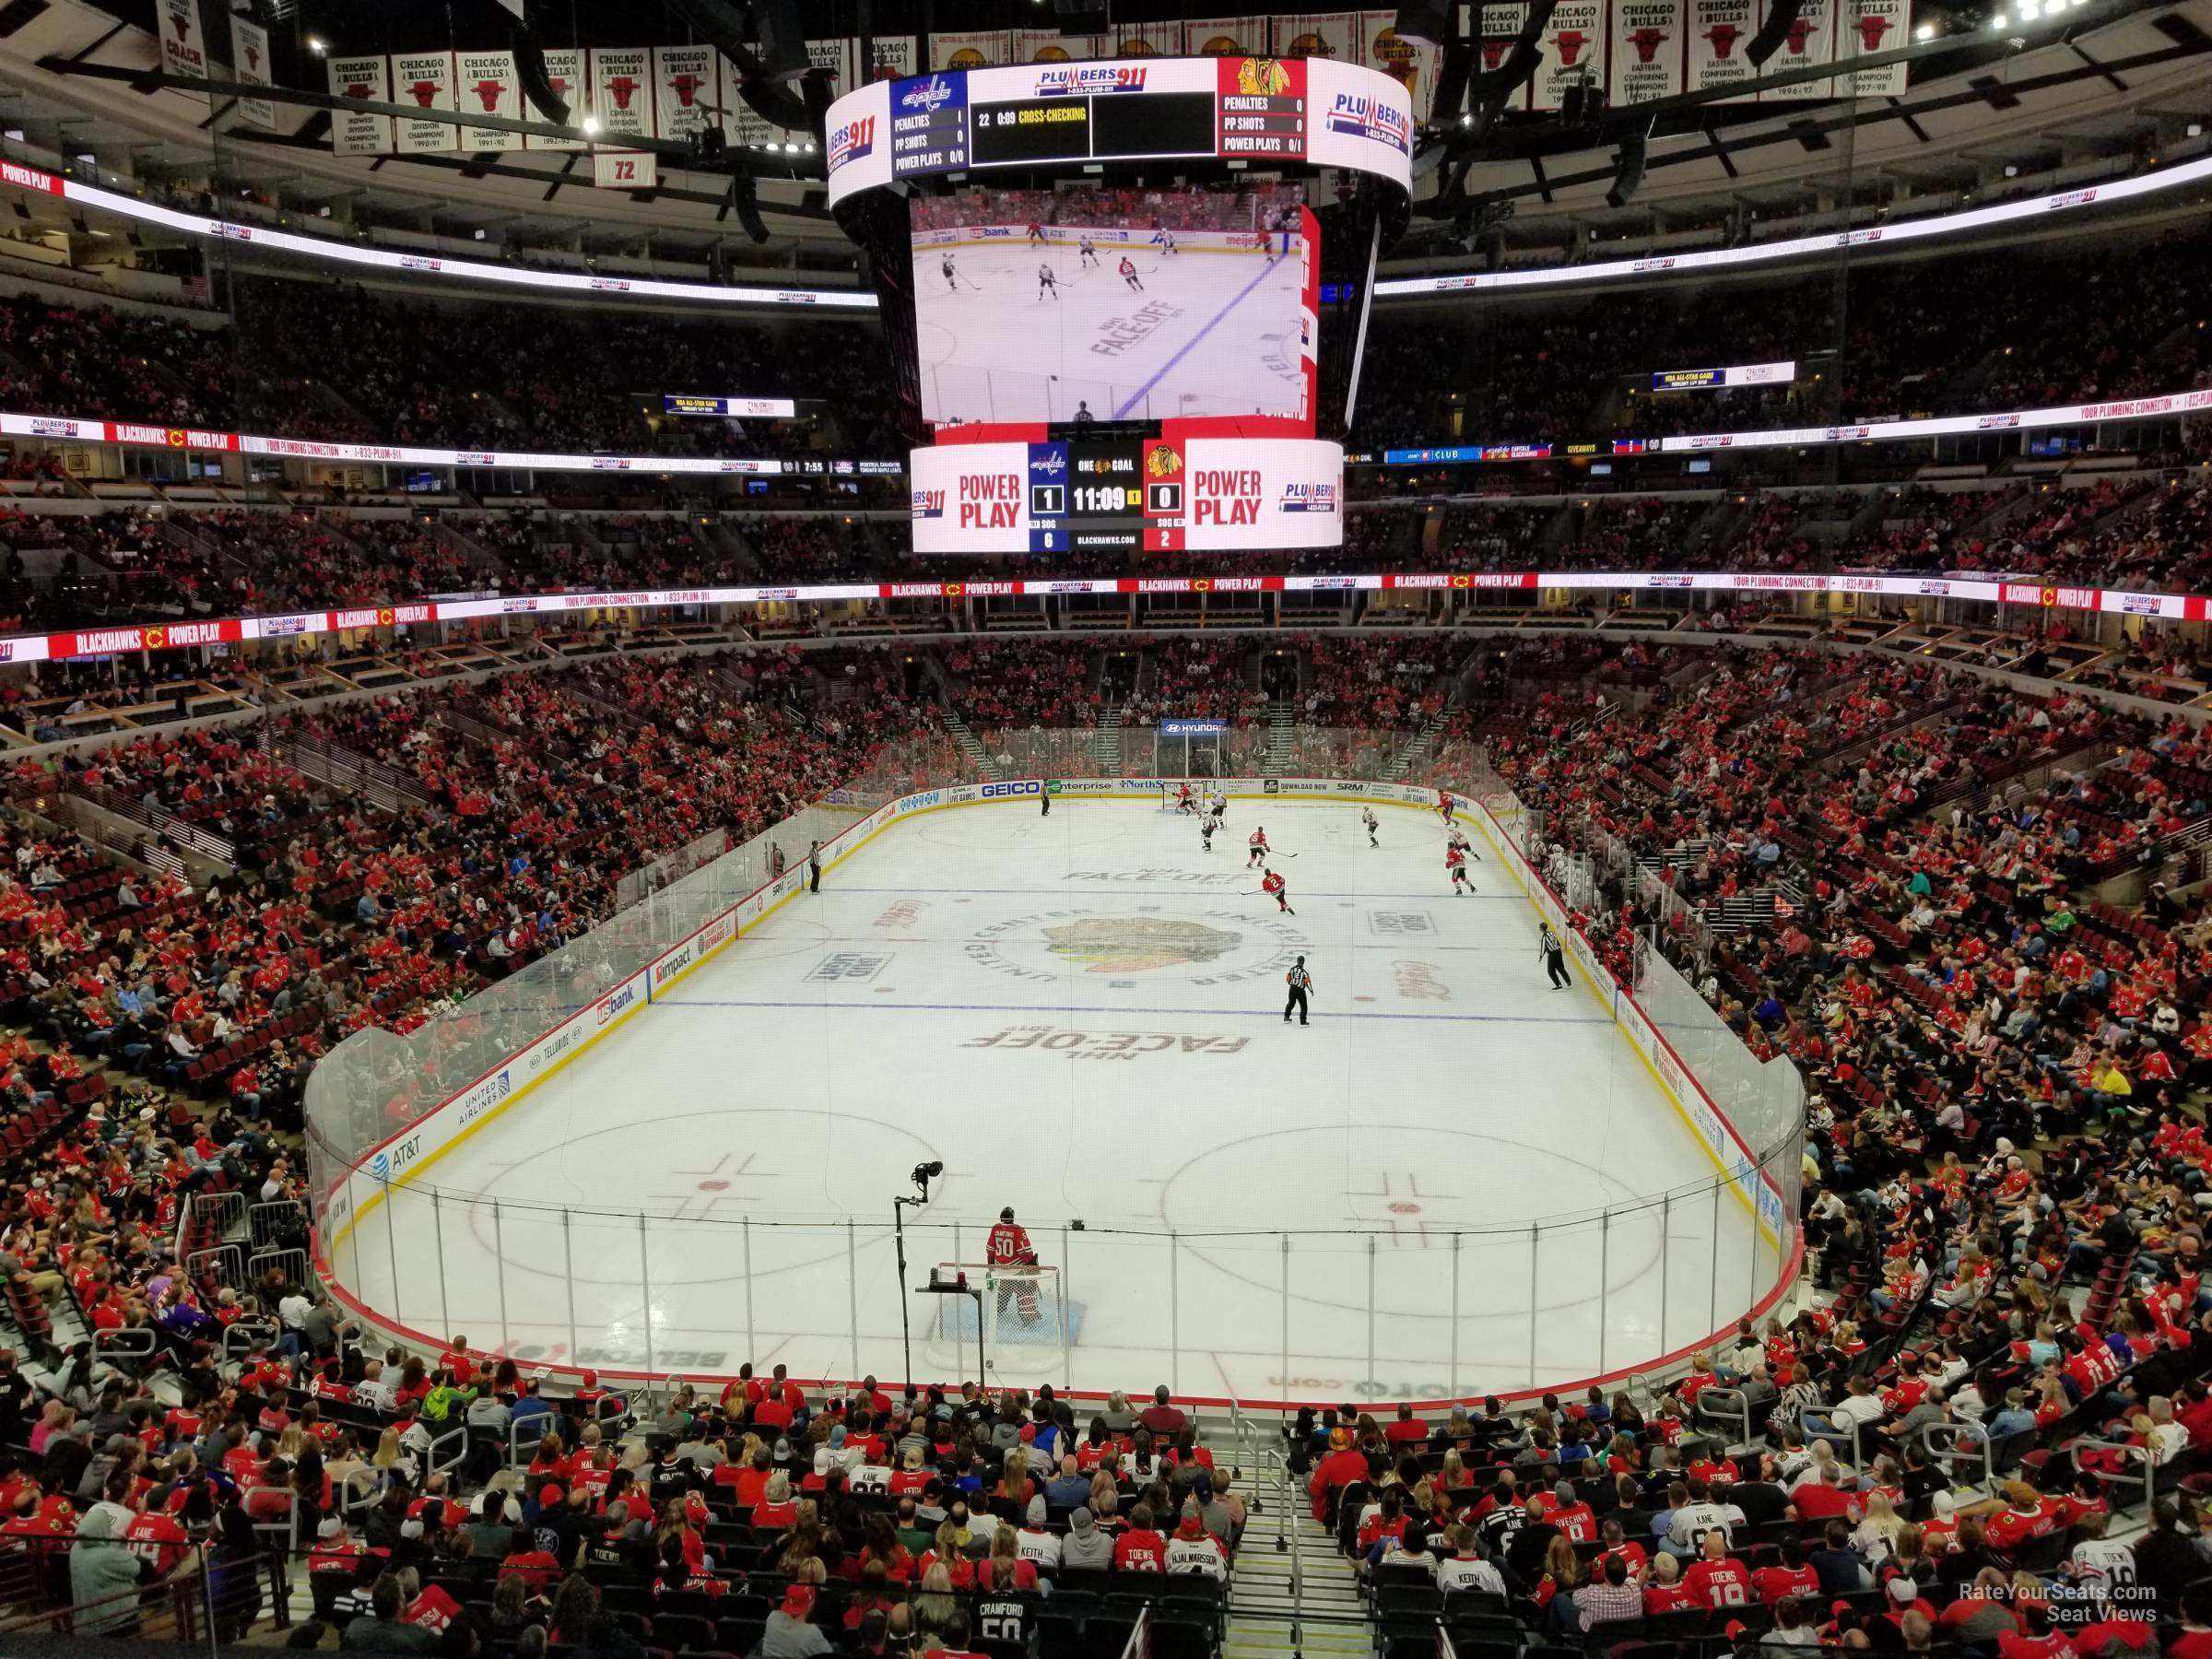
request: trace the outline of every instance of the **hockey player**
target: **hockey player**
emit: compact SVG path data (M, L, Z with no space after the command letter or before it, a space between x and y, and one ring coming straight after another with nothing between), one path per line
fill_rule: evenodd
M998 1222L989 1232L986 1246L986 1263L998 1267L1037 1265L1036 1252L1025 1230L1017 1223L1013 1207L1003 1207ZM1035 1325L1041 1319L1036 1280L1001 1277L997 1281L996 1310L1002 1324L1010 1299L1016 1303L1023 1325Z
M1047 239L1041 224L1038 222L1030 222L1027 229L1028 245L1036 246L1046 245Z
M1130 259L1124 254L1119 262L1118 271L1126 284L1132 290L1139 292L1144 291L1143 286L1138 277L1136 270Z
M1263 865L1262 891L1277 899L1279 912L1292 915L1296 913L1287 902L1287 882L1280 874L1268 870Z
M1227 806L1226 796L1217 790L1210 801L1210 812L1217 824L1224 823Z
M1467 871L1465 854L1456 843L1447 846L1445 864L1451 877L1453 896L1460 896L1467 888Z
M1080 267L1087 269L1095 269L1100 267L1094 244L1087 235L1079 238L1078 247Z
M1471 877L1471 864L1481 861L1479 855L1463 831L1455 825L1448 832L1448 846L1457 849L1460 853L1469 861Z
M959 287L958 275L953 255L948 252L943 257L941 263L941 270L949 288L957 293Z
M1293 1008L1299 1013L1299 1023L1302 1026L1308 1023L1309 998L1312 981L1305 967L1305 957L1299 956L1293 968L1285 974L1288 991L1283 1020L1288 1024Z
M1186 782L1181 785L1178 799L1178 811L1188 816L1197 813L1197 803L1190 784Z
M1049 265L1041 264L1038 272L1040 288L1038 297L1041 301L1048 293L1057 301L1059 298L1054 273Z
M1443 821L1448 825L1453 823L1453 801L1448 791L1439 790L1438 794L1438 809Z
M1362 822L1370 840L1370 847L1379 847L1377 833L1379 822L1371 806L1362 809Z
M1157 239L1164 255L1172 255L1178 252L1177 245L1171 233L1162 228Z
M1210 854L1214 836L1218 827L1218 823L1211 817L1202 819L1201 830L1203 851Z
M1265 857L1270 850L1265 833L1264 827L1255 826L1255 830L1248 839L1248 868L1257 865L1264 865Z

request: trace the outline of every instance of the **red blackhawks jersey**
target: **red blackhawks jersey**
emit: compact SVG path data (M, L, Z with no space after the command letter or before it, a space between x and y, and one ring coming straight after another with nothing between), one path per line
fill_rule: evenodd
M986 1258L991 1265L1032 1265L1036 1262L1035 1251L1024 1229L1014 1223L1002 1221L993 1227L987 1240Z

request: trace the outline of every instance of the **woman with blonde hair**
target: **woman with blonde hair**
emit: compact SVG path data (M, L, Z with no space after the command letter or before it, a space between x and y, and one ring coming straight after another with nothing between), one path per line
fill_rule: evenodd
M387 1425L381 1433L377 1446L370 1460L370 1465L381 1486L388 1487L398 1481L411 1487L416 1485L418 1466L414 1454L404 1446L397 1428Z
M1104 1412L1100 1415L1108 1434L1117 1437L1125 1436L1131 1433L1136 1425L1136 1417L1124 1392L1116 1390L1110 1393Z
M1877 1487L1865 1492L1863 1498L1864 1516L1858 1527L1851 1535L1851 1547L1864 1558L1870 1567L1877 1570L1895 1554L1897 1537L1908 1524L1897 1513L1888 1494Z
M925 1587L934 1573L942 1572L947 1577L947 1588L964 1594L975 1587L975 1565L964 1553L961 1530L956 1522L948 1518L938 1526L933 1539L932 1547L922 1559L921 1571ZM1014 1535L1012 1528L1000 1528L995 1535Z
M1118 1487L1113 1476L1102 1467L1092 1477L1089 1506L1096 1516L1107 1512L1106 1507L1118 1499Z
M1019 1552L1019 1535L1018 1528L1003 1524L994 1533L991 1554L982 1572L978 1575L978 1588L988 1593L1008 1593L1032 1591L1038 1587L1039 1579L1035 1563L1022 1558Z
M1449 1493L1468 1489L1472 1484L1466 1471L1464 1458L1456 1447L1445 1451L1441 1468L1435 1477L1435 1484L1442 1492Z
M918 1639L917 1651L925 1651L929 1643L942 1637L957 1607L953 1594L954 1587L947 1568L941 1563L933 1565L923 1572L920 1589L912 1603L914 1630Z

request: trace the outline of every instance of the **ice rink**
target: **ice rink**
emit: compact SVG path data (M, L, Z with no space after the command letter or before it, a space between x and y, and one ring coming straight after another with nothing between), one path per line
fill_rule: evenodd
M999 1380L1264 1399L1447 1395L1619 1371L1700 1339L1749 1304L1758 1273L1748 1214L1588 989L1549 990L1535 948L1536 915L1479 833L1475 896L1451 895L1434 815L1386 806L1371 849L1356 804L1236 800L1209 855L1193 821L1145 801L1067 798L934 810L897 821L747 933L490 1118L351 1230L334 1264L347 1288L399 1324L547 1359L703 1376L782 1362L797 1376L902 1375L891 1205L918 1162L945 1162L932 1204L908 1225L908 1302L918 1377L971 1376L975 1351L939 1339L941 1299L912 1294L935 1261L981 1261L987 1227L1010 1204L1064 1281L1072 1369L1008 1343L987 1355ZM1259 897L1243 843L1265 823L1296 915ZM1283 1024L1284 971L1302 953L1317 986L1311 1029Z
M1297 415L1301 408L1300 315L1302 264L1295 237L1287 257L1185 246L1171 254L1147 243L1099 242L1096 265L1088 267L1073 246L1030 247L1016 242L915 249L917 331L924 415L930 421L1069 421L1084 405L1096 419L1150 419L1248 414ZM1043 291L1037 276L1041 264L1053 267L1057 288ZM1116 273L1124 253L1137 271L1135 288ZM948 255L956 276L948 283L942 269Z

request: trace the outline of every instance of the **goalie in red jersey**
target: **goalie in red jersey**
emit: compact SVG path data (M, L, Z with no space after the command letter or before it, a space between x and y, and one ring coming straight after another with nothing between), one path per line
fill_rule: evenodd
M1037 1253L1025 1230L1016 1222L1014 1209L1009 1206L1003 1208L998 1223L991 1230L986 1245L986 1263L994 1267L1037 1265ZM1000 1277L996 1285L997 1315L1003 1322L1009 1300L1015 1302L1022 1325L1037 1325L1041 1316L1036 1280Z

